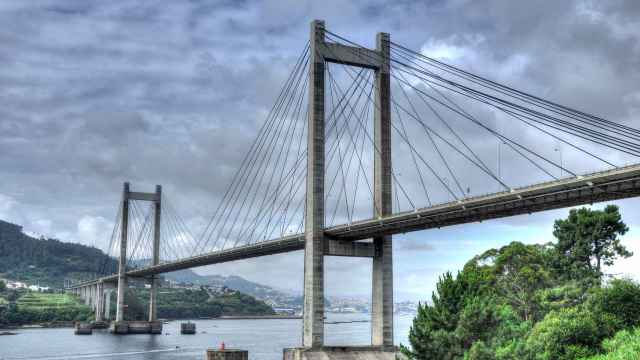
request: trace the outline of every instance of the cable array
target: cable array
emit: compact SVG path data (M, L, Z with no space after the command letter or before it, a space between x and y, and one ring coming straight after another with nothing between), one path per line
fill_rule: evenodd
M640 130L568 107L471 73L391 41L388 61L391 66L392 188L393 212L407 211L497 191L509 191L517 187L543 181L556 180L590 170L589 166L614 168L626 161L637 160L640 155ZM162 200L160 262L168 262L192 256L261 242L303 232L305 217L308 121L309 116L308 73L312 54L308 42L295 63L266 118L202 232L195 237L167 199ZM325 83L325 226L349 224L362 219L381 218L381 211L374 206L373 161L380 150L375 145L373 122L377 107L374 76L371 70L327 62ZM129 208L129 245L127 266L133 268L149 265L153 254L153 205L132 201ZM326 31L326 41L346 45L359 57L369 56L362 46L330 31ZM122 213L118 214L107 249L111 256L118 256ZM104 273L115 272L112 261L105 261L97 272Z

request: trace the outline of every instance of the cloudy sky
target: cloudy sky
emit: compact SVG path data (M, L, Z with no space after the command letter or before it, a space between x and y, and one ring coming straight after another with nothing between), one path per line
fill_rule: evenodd
M640 3L636 1L464 1L216 1L4 1L0 5L0 218L23 225L28 232L96 246L109 239L123 180L131 182L134 189L144 191L159 183L188 225L197 227L208 220L271 106L308 38L310 20L325 19L328 29L371 47L378 31L389 32L395 42L466 69L581 110L635 126L640 112ZM551 241L552 220L566 215L566 209L541 214L395 236L395 289L397 299L427 299L439 274L460 268L473 254L517 240L530 243ZM302 253L293 253L198 269L203 273L235 274L276 287L300 291L302 283ZM328 294L366 296L370 290L370 261L329 257L327 264ZM640 254L640 224L637 199L618 202L631 229L623 243ZM504 154L499 167L525 184L528 173L519 171L517 159ZM640 277L630 258L609 271ZM598 164L585 163L567 151L564 161L586 169L599 169ZM492 155L499 145L469 133L470 142L487 145ZM533 144L547 141L532 134L527 140ZM554 157L553 146L546 146L547 156Z

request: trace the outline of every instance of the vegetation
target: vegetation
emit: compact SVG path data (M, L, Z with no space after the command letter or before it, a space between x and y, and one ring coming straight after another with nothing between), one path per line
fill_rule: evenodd
M91 278L107 269L112 270L116 268L116 262L98 249L77 244L60 242L54 239L36 239L22 233L19 226L0 221L0 274L5 277L33 284L38 283L42 286L61 288L65 279L76 279ZM263 302L241 292L226 290L222 294L210 293L202 287L198 290L172 289L160 288L158 300L158 316L162 318L186 318L217 317L223 315L274 315L274 310ZM6 284L0 280L0 325L16 325L42 323L54 321L90 320L94 318L92 309L80 303L77 297L66 294L40 293L22 289L15 290L6 288ZM147 319L149 293L147 289L130 289L127 294L127 316L131 319ZM115 309L115 296L111 300L111 309Z
M7 290L6 306L0 308L0 325L16 325L53 322L60 321L88 320L92 318L92 310L87 306L81 303L76 297L69 294L39 293L26 290Z
M4 274L5 278L13 279L43 286L62 288L65 278L72 279L84 279L93 277L97 273L101 273L105 268L116 269L116 262L98 249L78 244L61 242L55 239L38 239L19 233L9 236L0 231L0 274ZM10 226L3 222L0 222L0 226Z
M274 315L275 313L269 305L250 296L237 291L227 291L221 294L212 294L203 287L198 290L180 289L170 289L160 288L158 299L158 317L169 319L205 318L218 317L224 315ZM128 319L133 320L148 319L148 307L144 305L148 303L149 293L148 289L137 289L128 291L127 298L128 306L126 315ZM115 308L114 302L111 307Z
M628 230L615 206L608 206L602 212L586 209L572 210L567 219L556 220L554 227L557 244L527 245L515 242L499 249L493 249L471 259L457 275L446 273L439 279L430 304L420 305L409 334L410 348L403 347L403 352L412 359L473 360L514 360L637 359L639 331L632 329L640 327L640 285L630 280L616 279L602 286L602 265L612 265L616 258L632 256L621 244L619 237ZM633 357L623 357L631 351L636 351Z
M616 334L614 338L605 340L602 345L605 351L605 354L593 356L587 359L590 360L626 360L637 359L640 355L640 329L636 329L634 330L624 330Z

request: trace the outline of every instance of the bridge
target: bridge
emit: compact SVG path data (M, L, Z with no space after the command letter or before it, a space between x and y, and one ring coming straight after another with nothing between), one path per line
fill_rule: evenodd
M452 66L391 41L389 34L378 33L375 49L369 49L326 29L323 21L313 21L310 38L202 235L194 237L173 207L166 205L160 185L154 193L135 192L125 183L114 230L106 250L119 260L116 270L103 265L97 278L69 285L69 290L79 295L96 310L96 321L111 313L108 308L110 293L117 292L115 323L124 323L126 281L137 278L150 284L149 322L157 321L158 275L174 271L304 249L303 348L316 349L324 346L324 256L364 257L372 259L371 345L379 349L393 349L393 235L638 196L640 192L640 130L543 99ZM486 142L496 141L499 155L517 159L524 170L502 175L499 159L496 170L487 164ZM464 137L481 132L487 141L473 143ZM528 144L522 133L535 134L537 141ZM508 128L499 129L498 120L505 122ZM564 162L562 150L571 154ZM597 166L599 171L584 171ZM559 152L559 161L552 158Z

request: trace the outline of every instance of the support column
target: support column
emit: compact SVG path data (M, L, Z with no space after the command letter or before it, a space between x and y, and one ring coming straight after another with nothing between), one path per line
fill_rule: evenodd
M104 320L110 320L110 316L111 310L110 312L111 302L111 295L112 291L111 289L107 289L105 293L104 312Z
M90 285L88 289L89 293L89 305L95 312L95 285Z
M376 70L375 89L374 141L375 146L374 167L374 199L375 213L382 217L392 214L391 133L390 84L390 73L389 60L390 50L389 46L390 38L388 33L377 33L377 50L382 56L382 65ZM392 249L392 236L379 236L373 239L375 250L373 261L372 288L372 308L371 315L372 345L381 346L393 346L393 272Z
M318 49L324 43L325 31L324 22L316 20L311 23L309 81L308 153L306 195L307 193L305 228L303 332L303 347L319 347L323 345L324 335L324 261L323 255L324 247L324 215L325 149L325 123L324 108L325 68L324 59Z
M156 197L154 213L155 216L154 221L154 232L153 253L152 264L155 265L159 264L160 244L160 234L161 212L161 195L162 189L160 185L156 185ZM157 320L157 292L158 282L157 275L152 275L151 280L149 307L149 321L152 322Z
M101 281L99 281L96 286L97 291L96 298L96 303L95 318L96 322L100 322L104 320L103 314L104 310L104 283Z
M123 188L121 230L120 241L120 250L118 274L117 306L116 309L116 321L123 321L124 319L125 292L127 288L126 269L127 244L128 226L129 204L129 183L125 182Z

